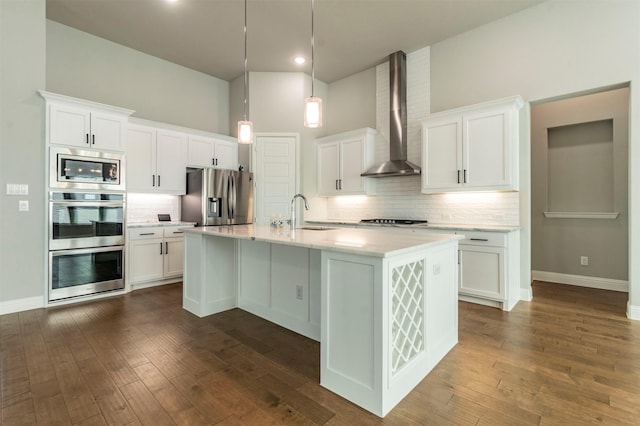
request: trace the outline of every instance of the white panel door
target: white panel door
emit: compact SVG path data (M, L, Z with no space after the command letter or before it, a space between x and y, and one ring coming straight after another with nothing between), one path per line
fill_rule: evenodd
M125 151L125 135L126 121L122 116L92 112L91 115L91 147L95 149L106 149L116 151Z
M297 186L297 154L298 138L294 135L257 135L254 150L254 156L255 206L255 223L262 224L269 224L272 216L286 218L290 217L290 207L291 199L295 195Z
M127 138L127 153L126 172L127 190L134 192L146 192L155 191L156 145L156 133L155 129L130 125L128 129Z
M64 105L50 104L50 111L49 138L51 144L71 145L88 148L90 147L90 112L85 109L72 107Z
M318 195L338 195L340 154L339 151L340 147L338 142L334 142L332 143L326 143L318 144L317 149L317 175Z
M215 165L214 160L214 142L212 138L201 136L189 136L188 141L188 166L195 167L211 167Z
M366 169L365 164L364 151L365 147L363 138L340 141L340 181L339 186L341 193L345 194L354 193L362 194L365 190L364 185L364 178L360 176L362 171Z
M238 144L234 142L222 141L216 140L214 144L214 148L215 166L218 168L225 169L238 170Z
M423 129L423 159L422 184L423 192L437 192L447 189L459 188L463 179L461 144L462 140L462 120L455 116L427 123Z
M187 146L187 137L185 134L169 132L159 130L157 133L156 172L156 188L163 193L182 194L186 194L186 178Z
M467 172L465 186L469 188L475 187L486 188L508 186L509 180L508 131L507 127L508 119L506 110L464 116L464 131L463 158L464 168Z

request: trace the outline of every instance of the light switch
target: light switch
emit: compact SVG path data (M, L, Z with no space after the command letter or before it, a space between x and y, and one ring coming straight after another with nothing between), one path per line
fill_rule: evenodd
M27 200L19 200L19 205L18 205L20 213L21 212L25 212L29 211L29 201Z
M28 184L6 184L6 194L9 195L28 195Z

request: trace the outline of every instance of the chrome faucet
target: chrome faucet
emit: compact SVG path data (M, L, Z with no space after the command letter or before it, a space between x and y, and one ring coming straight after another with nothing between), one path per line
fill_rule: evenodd
M307 200L305 196L299 193L295 195L294 195L291 201L291 205L290 224L290 231L294 231L296 227L295 202L296 198L302 198L302 199L304 203L305 210L309 210L309 205Z

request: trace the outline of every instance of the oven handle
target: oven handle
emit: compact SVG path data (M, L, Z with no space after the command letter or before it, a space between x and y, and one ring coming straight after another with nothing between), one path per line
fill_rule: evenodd
M124 251L125 245L117 245L119 246L99 247L89 248L75 249L55 250L49 252L52 257L58 256L71 255L84 254L99 253L115 251Z
M120 201L84 201L63 201L58 200L54 201L50 201L50 205L56 205L66 207L124 207L124 202Z

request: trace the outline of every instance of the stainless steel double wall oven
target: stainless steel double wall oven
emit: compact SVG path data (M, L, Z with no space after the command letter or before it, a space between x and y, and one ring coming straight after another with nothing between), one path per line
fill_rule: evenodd
M49 285L48 300L54 301L124 288L125 226L124 159L118 154L52 147L50 152L49 235Z

